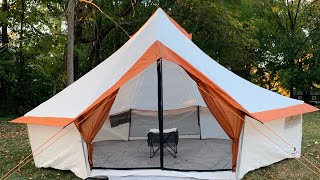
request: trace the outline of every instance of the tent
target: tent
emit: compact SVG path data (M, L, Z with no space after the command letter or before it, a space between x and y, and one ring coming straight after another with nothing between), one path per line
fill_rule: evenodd
M286 158L300 157L302 132L302 114L319 110L299 100L291 99L257 86L243 79L222 66L208 56L191 41L192 35L187 32L162 10L158 9L146 23L116 52L81 78L53 97L19 118L11 121L17 123L26 123L36 167L50 167L63 170L70 170L81 178L98 176L123 177L158 177L212 179L240 179L249 171L277 162ZM178 151L176 159L170 155L164 136L165 130L176 128L179 133ZM147 142L149 129L159 130L159 150L151 159L149 155L150 148Z

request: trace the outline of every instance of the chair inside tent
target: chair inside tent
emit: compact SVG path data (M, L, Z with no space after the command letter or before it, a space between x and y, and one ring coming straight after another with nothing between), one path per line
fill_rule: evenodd
M162 66L163 101L163 168L176 170L205 171L232 170L232 142L210 112L202 98L196 83L193 80L181 67L174 63L169 61L163 60L161 64L156 62L122 86L111 109L109 116L100 130L94 140L93 161L93 168L112 169L145 169L160 168L160 154L158 137L156 132L152 140L150 131L159 129L158 106L158 92L157 65ZM177 137L173 136L178 133Z

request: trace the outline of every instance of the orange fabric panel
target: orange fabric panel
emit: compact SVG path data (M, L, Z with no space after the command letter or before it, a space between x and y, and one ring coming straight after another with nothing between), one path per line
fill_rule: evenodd
M83 137L87 144L88 150L88 157L90 166L92 167L93 163L92 158L93 147L92 142L94 138L101 128L106 120L109 113L114 102L116 98L116 94L118 93L118 90L111 94L106 98L102 101L95 105L95 107L86 112L81 116L77 119L75 123L78 124L78 128Z
M197 83L199 91L207 106L211 113L216 119L217 121L232 141L232 167L235 172L238 154L238 148L239 140L242 128L244 121L245 114L241 111L232 106L231 104L224 100L222 96L218 93L210 86L203 83L196 77L189 73L189 74Z
M167 14L167 16L170 20L176 27L177 28L187 37L191 40L192 40L192 34L189 34L185 29L180 26L180 24L179 24L172 18Z
M27 116L23 116L21 117L20 117L9 122L16 123L34 124L40 125L53 126L55 126L62 127L67 125L73 122L74 120L74 118L70 118L54 117L43 117Z
M211 86L214 90L215 91L223 97L223 99L229 103L234 107L248 114L251 114L238 103L229 95L221 88L207 77L204 74L194 67L180 56L173 51L169 48L160 42L159 42L161 45L161 57L165 58L165 59L175 63L181 66L186 72L190 73L200 81L205 84Z
M179 65L190 75L197 84L199 86L199 90L208 108L212 114L217 120L220 125L232 141L233 142L232 149L232 162L233 170L235 170L236 166L238 150L239 139L244 121L243 120L246 113L249 114L247 111L221 88L209 79L201 72L173 51L161 43L161 57L162 57Z
M318 111L319 109L315 107L305 103L297 105L296 105L284 108L280 108L278 109L260 112L254 113L253 112L252 117L263 122L265 122L273 120L287 117L301 114L311 112Z
M195 78L197 83L204 88L209 88L205 91L210 93L211 95L220 97L221 101L226 103L235 110L240 109L244 109L237 103L231 97L199 71L181 57L179 56L160 42L156 41L137 61L124 75L121 79L103 94L76 119L79 121L87 114L88 114L101 105L101 103L110 98L112 94L119 90L120 87L137 75L154 62L161 57L180 65ZM214 101L212 97L202 93L204 99L207 104L210 111L216 116L219 123L233 141L233 168L236 164L238 142L241 131L242 125L241 121L237 121L234 114L230 111L228 112L224 106ZM93 147L91 144L94 137L101 127L104 121L102 117L107 117L113 102L108 104L108 107L104 107L105 111L98 111L85 121L84 125L80 124L79 128L88 145L89 162L92 166L92 155Z
M127 82L137 75L149 66L158 59L160 58L160 45L158 41L157 41L151 45L147 50L137 61L115 84L104 93L92 104L85 110L78 116L80 116L81 115L92 108L111 94L117 90Z
M242 128L242 127L244 123L243 118L244 120L245 115L244 113L237 109L227 102L217 93L211 87L204 84L199 81L198 84L200 88L198 88L202 97L211 113L216 119L217 121L232 141L232 164L233 170L235 170L237 161L239 140Z
M116 95L121 86L122 86L149 66L158 59L160 58L159 42L155 42L137 61L120 79L118 82L117 82L103 94L91 105L84 111L78 116L76 121L79 122L83 120L78 126L80 132L85 140L87 144L88 152L88 157L91 168L93 164L92 158L93 148L92 142L94 138L101 128L110 112L112 106Z

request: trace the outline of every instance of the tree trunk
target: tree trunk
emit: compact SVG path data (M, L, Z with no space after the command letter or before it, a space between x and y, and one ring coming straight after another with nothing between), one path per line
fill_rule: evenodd
M3 54L5 54L7 50L7 45L9 42L7 28L7 19L8 5L7 0L2 0L2 14L4 14L6 18L4 19L6 20L1 23L2 34L1 35L1 41L2 43L0 48L0 52ZM9 103L10 103L9 98L8 85L7 87L8 81L7 83L8 79L4 77L5 78L1 78L0 76L0 94L4 95L0 99L0 113L6 115L8 108L6 107L11 107ZM8 74L8 72L5 73Z
M290 87L290 98L293 98L294 94L294 92L293 94L294 88L292 84Z
M2 37L2 46L1 50L8 48L6 47L7 43L9 43L8 35L7 26L8 26L7 22L7 18L4 20L6 21L2 22L1 27L2 25L1 29L2 27L2 34L1 39ZM6 17L7 17L8 8L8 5L7 0L2 0L2 9L3 15L4 13Z
M310 99L311 101L310 96L310 90L304 90L303 93L303 101L306 103L310 103Z
M75 54L74 59L74 80L77 80L79 75L79 55Z
M15 89L14 95L15 95L14 99L14 103L13 103L16 109L16 114L21 114L23 110L24 104L26 104L26 101L24 100L25 94L25 88L26 90L25 84L26 72L25 74L26 69L26 65L23 52L23 45L24 31L25 17L26 5L27 7L25 0L21 0L20 24L19 39L19 46L17 66L17 71L18 69L17 75L18 73L17 82L17 86Z
M67 81L68 85L72 84L74 81L74 19L75 1L73 0L69 0L69 2L67 14L67 20L68 30L67 37L68 35L67 46Z

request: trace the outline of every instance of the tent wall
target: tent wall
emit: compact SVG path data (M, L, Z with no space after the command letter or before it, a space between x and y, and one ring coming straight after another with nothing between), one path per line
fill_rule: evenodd
M164 116L164 129L177 128L179 132L179 135L200 135L199 123L197 113L197 107L193 107L183 108L184 109L166 110L163 112ZM132 110L131 114L132 114L131 120L130 133L130 137L145 137L149 130L153 128L158 128L158 112L156 111L136 110Z
M301 152L302 130L302 115L298 115L267 122L263 124L247 116L243 131L241 147L239 147L239 159L237 169L237 177L240 179L248 172L271 164L282 160L286 158L293 158L291 156L300 157ZM280 139L277 135L284 139L288 144ZM291 146L287 145L289 144L296 148L296 152ZM291 154L286 153L283 149L284 149ZM268 128L272 129L271 132ZM257 129L260 131L258 133ZM279 146L275 145L278 144Z
M86 152L86 145L83 141L79 132L74 124L69 125L60 132L55 137L50 140L44 145L42 144L44 143L61 129L61 127L57 127L47 126L28 124L28 133L31 146L33 153L36 168L37 167L50 167L63 170L71 170L76 175L81 178L86 178L90 173ZM54 143L50 145L53 141ZM42 147L38 149L41 145ZM44 148L45 150L41 152Z
M151 110L155 111L158 110L157 98L157 78L156 61L151 65L145 69L136 76L127 82L121 87L117 96L115 102L112 107L110 114L114 114L132 109ZM164 110L168 110L185 108L187 107L200 105L201 106L206 106L203 100L197 87L197 85L183 69L175 63L164 60L163 63L163 96Z
M96 142L108 140L121 140L128 141L129 133L129 128L130 124L128 123L122 124L118 126L114 127L111 127L110 121L109 118L108 118L94 139L93 142Z
M173 115L179 113L177 109L186 108L183 113L184 119L189 116L188 124L185 120L185 125L189 126L189 133L183 132L185 128L178 128L181 135L182 134L199 134L199 131L201 132L201 137L205 139L208 138L213 138L230 139L223 130L215 118L208 109L198 89L197 85L191 77L178 65L170 61L163 61L163 71L164 105L164 109L169 111L165 114L165 118L174 119L178 122L180 120ZM134 137L141 137L145 136L146 132L140 132L144 134L139 134L138 128L150 129L151 128L158 124L156 112L151 112L157 110L157 81L156 62L155 62L121 87L114 103L112 106L110 114L115 114L133 109L132 113L131 136ZM108 121L104 126L104 131L111 130L109 136L100 132L95 139L95 141L110 140L127 140L123 137L119 139L120 136L112 137L115 133L120 132L120 127L112 128L110 130L110 124ZM201 106L200 111L201 131L196 129L190 130L191 126L195 127L190 119L198 119L196 109L197 104ZM127 126L121 125L124 134L125 133ZM178 123L175 125L170 127L181 127L182 125ZM187 113L188 109L193 106L194 110ZM144 122L145 127L141 127Z
M207 107L200 107L200 120L201 134L201 138L204 139L212 138L223 139L230 139L226 133L224 131L213 115L211 113Z
M165 120L164 129L169 128L176 128L179 130L179 134L183 137L189 137L183 135L199 135L203 139L215 138L218 139L230 139L221 127L215 118L211 113L207 107L199 107L199 122L198 117L197 107L193 106L187 108L171 110L164 111L164 118ZM108 118L95 138L93 142L103 141L108 140L122 140L127 141L130 135L130 139L138 139L145 136L150 129L158 127L157 112L148 110L131 110L131 124L127 123L111 128L110 122L109 118ZM194 137L196 136L189 136Z

